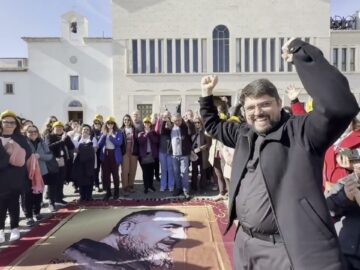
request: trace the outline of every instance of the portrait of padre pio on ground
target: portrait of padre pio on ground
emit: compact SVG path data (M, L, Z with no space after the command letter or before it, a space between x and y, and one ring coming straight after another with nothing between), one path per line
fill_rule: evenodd
M173 269L172 250L177 243L187 238L186 230L191 226L184 213L174 209L156 209L152 210L144 210L133 212L121 218L109 234L100 241L96 241L89 239L83 239L73 244L64 251L65 255L76 262L80 266L84 269L96 269L105 270L109 269L126 270L130 269L143 270L166 269Z

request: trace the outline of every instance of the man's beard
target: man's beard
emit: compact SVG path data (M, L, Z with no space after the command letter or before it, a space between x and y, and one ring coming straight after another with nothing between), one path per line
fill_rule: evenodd
M172 245L171 247L167 245L166 248L160 248L158 243L153 247L152 247L140 240L135 237L129 236L124 236L120 241L118 245L120 249L126 249L131 256L136 259L139 259L140 262L145 260L149 262L153 266L162 269L172 269L173 265L173 261L170 255L172 249Z
M263 133L264 135L266 134L274 128L279 123L280 119L271 119L271 117L269 115L265 114L261 115L259 115L259 116L255 118L254 116L252 119L252 123L253 121L252 127L255 131L257 133L262 135ZM256 119L262 117L267 119L268 125L265 126L261 128L256 127Z

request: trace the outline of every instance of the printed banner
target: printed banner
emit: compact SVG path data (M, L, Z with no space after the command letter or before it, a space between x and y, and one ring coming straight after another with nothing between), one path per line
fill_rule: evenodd
M219 219L223 218L223 213L216 213L211 205L186 205L172 206L163 205L161 206L123 206L106 208L94 207L74 210L74 213L64 219L18 258L6 269L105 269L134 269L138 270L147 269L220 269L227 270L232 269L229 253L233 241L225 242L219 227Z

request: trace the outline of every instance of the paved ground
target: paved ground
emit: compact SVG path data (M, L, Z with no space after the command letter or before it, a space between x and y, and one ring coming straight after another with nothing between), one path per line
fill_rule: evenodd
M126 198L139 200L140 199L152 199L161 198L159 199L170 198L168 199L174 198L185 199L185 196L174 197L171 192L167 191L163 192L158 191L160 190L159 182L154 180L154 185L157 191L153 192L149 191L150 192L144 195L142 180L135 180L135 188L136 192L126 196L120 191L120 199ZM209 189L202 193L191 194L192 199L213 199L218 193L218 191L214 191L209 186ZM64 186L65 201L70 202L79 199L79 194L74 194L74 189L71 184ZM26 220L23 211L21 210L20 230L22 235L31 230L31 227L26 226ZM47 207L47 200L44 200L44 206L41 210L41 213L45 218L51 215L50 211ZM94 190L93 195L94 200L101 200L105 194L104 191L100 193ZM7 235L7 240L9 237L10 230L9 223L9 218L7 218L6 223L6 227L5 231ZM141 169L142 168L138 167L136 179L142 179L142 174ZM0 246L0 250L10 245L7 241L6 243ZM36 222L35 226L38 224Z

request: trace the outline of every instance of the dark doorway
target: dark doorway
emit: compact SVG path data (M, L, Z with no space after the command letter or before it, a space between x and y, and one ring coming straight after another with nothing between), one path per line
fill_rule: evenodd
M75 120L79 121L79 123L83 123L83 111L68 111L68 121Z
M141 119L145 118L147 116L151 116L152 112L152 104L138 104L136 109L140 111Z

